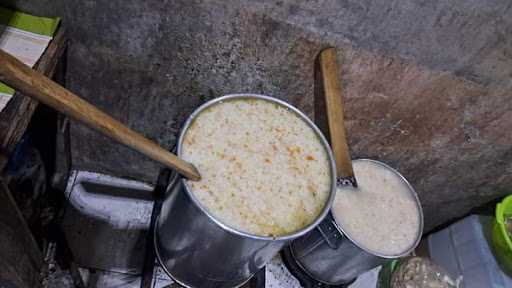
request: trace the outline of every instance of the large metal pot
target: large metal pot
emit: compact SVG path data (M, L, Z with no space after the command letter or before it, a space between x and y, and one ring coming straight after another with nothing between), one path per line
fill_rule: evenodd
M423 228L423 214L419 200L413 188L401 174L389 166L381 162L368 159L360 159L353 161L371 161L393 172L401 178L404 186L407 186L417 205L419 214L419 223L418 234L415 241L409 248L394 255L384 255L368 249L353 239L348 234L343 231L343 227L339 226L330 213L325 218L315 229L303 236L291 242L287 252L301 269L309 276L315 280L330 285L341 285L350 283L361 274L378 266L391 259L402 257L412 252L418 244L421 239Z
M238 98L252 98L263 99L284 106L295 113L313 128L324 146L330 162L331 178L331 188L330 195L322 212L314 222L293 234L277 237L264 237L250 234L233 228L221 222L211 215L191 192L185 179L178 180L164 201L158 221L155 227L155 248L157 256L162 266L171 277L182 285L190 287L239 287L247 281L273 257L278 253L281 248L292 240L305 234L319 224L329 211L334 196L336 173L333 157L329 145L317 127L301 112L285 102L267 96L248 94L237 94L220 97L208 102L200 107L189 117L180 133L177 145L177 155L181 156L182 145L185 133L192 122L203 110L222 101Z

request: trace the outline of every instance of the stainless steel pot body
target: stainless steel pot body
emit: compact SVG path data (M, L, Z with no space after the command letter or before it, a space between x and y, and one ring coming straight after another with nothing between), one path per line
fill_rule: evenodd
M184 285L190 287L235 287L244 283L281 249L287 241L283 240L264 240L247 237L228 232L206 216L201 209L194 205L184 187L183 182L179 181L163 204L161 212L156 228L155 244L158 257L162 265L172 278Z
M305 235L291 242L289 249L294 260L309 276L318 281L330 285L341 285L350 283L363 273L385 263L388 259L376 256L361 249L341 234L330 221L334 221L329 214L318 227Z
M381 265L388 260L407 255L415 249L421 239L423 227L423 215L421 205L417 196L413 188L401 174L387 165L378 161L367 159L359 159L353 161L370 161L382 166L395 173L403 180L404 185L408 186L410 191L416 202L418 208L420 224L415 242L405 251L396 255L384 255L373 252L360 245L344 232L342 227L337 224L330 212L315 229L303 236L291 242L290 247L290 253L296 262L309 276L318 281L331 285L340 285L349 283L363 273Z
M333 157L328 144L318 129L305 115L295 108L284 102L267 96L247 94L240 95L236 94L220 97L201 106L189 117L182 130L178 141L177 152L180 157L183 138L187 129L195 117L206 108L220 101L226 101L239 98L253 98L264 99L286 107L304 119L315 131L326 149L330 163L331 177L331 188L330 195L322 212L314 222L295 233L279 237L266 237L249 234L231 227L221 222L211 215L194 196L189 189L186 180L182 179L177 181L164 201L157 224L155 226L155 248L159 261L168 274L180 284L190 287L237 287L245 283L290 241L307 233L320 223L329 211L335 193L335 167Z

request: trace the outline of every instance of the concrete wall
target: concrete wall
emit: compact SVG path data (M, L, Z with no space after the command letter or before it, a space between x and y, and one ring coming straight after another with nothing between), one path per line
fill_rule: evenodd
M194 108L208 99L228 93L241 92L263 93L287 100L313 117L313 60L320 49L334 44L339 50L343 91L345 96L348 134L353 156L373 158L389 163L404 174L418 191L424 207L427 230L466 213L472 208L510 192L512 185L512 94L510 77L512 72L512 2L505 0L481 1L376 1L303 1L231 1L211 0L199 1L125 0L99 1L69 0L9 1L11 5L36 14L62 16L72 42L69 54L68 87L125 123L166 147L172 147L181 123ZM151 181L155 181L159 165L77 124L72 125L74 167Z

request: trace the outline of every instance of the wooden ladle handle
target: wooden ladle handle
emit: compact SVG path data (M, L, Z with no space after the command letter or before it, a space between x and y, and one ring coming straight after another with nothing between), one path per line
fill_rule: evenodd
M189 179L194 180L200 180L200 174L192 164L180 159L175 155L164 149L154 142L134 131L58 84L48 78L42 74L32 69L14 57L5 52L0 49L0 81L23 93L23 94L31 97L92 128L145 155L150 158L176 170Z
M316 85L322 85L324 94L327 113L328 126L330 135L331 145L335 159L338 177L355 179L350 155L346 138L345 129L343 107L343 101L341 91L340 82L338 78L338 68L335 48L328 48L320 52L318 61L320 70L320 78L322 83L316 83Z

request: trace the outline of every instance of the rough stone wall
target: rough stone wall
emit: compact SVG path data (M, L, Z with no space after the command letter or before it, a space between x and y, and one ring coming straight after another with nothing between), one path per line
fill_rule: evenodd
M510 77L512 73L512 2L506 0L482 1L379 1L375 0L353 1L230 1L212 0L196 1L128 0L96 1L60 0L18 1L8 0L10 5L37 14L62 16L72 42L69 54L68 87L138 131L170 148L182 122L193 109L208 99L228 93L249 92L271 95L287 100L313 117L313 63L316 53L324 47L332 45L339 49L343 93L346 98L346 115L349 141L354 158L366 157L383 161L395 167L409 179L419 194L424 208L427 230L466 213L472 208L512 191L512 94ZM160 166L78 124L72 124L73 165L78 168L98 171L153 182Z

